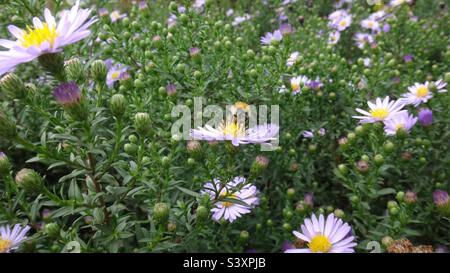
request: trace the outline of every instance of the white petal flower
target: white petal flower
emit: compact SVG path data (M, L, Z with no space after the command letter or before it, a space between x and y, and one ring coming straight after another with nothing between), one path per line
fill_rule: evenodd
M220 221L222 219L233 222L244 214L250 213L252 208L259 204L258 192L259 192L255 186L247 183L245 177L235 177L233 180L225 184L221 183L219 179L214 179L213 183L209 182L205 184L202 193L210 195L211 200L215 201L214 206L211 210L213 219L216 221ZM232 202L232 199L236 199L239 202Z
M91 10L87 9L79 9L79 0L70 10L64 10L61 14L59 22L57 24L54 16L51 13L49 9L45 9L44 14L44 22L35 16L33 19L33 26L27 26L26 30L21 29L13 25L8 25L8 31L17 39L13 41L0 39L0 45L9 50L5 51L0 51L0 75L12 70L17 64L28 62L44 54L60 52L64 46L74 43L87 37L90 33L89 27L97 20L94 18L88 20Z
M326 220L322 214L318 218L313 214L311 218L304 219L304 225L301 225L301 232L297 231L293 232L296 237L303 241L307 242L309 248L297 249L289 249L284 252L286 253L353 253L356 245L355 238L352 234L352 229L348 224L343 222L341 219L335 217L334 214L329 214Z
M433 95L431 91L429 86L429 82L426 82L422 84L420 83L416 83L412 86L408 87L409 92L402 95L402 99L400 100L405 104L410 104L415 106L416 107L422 103L426 103L427 101L433 97Z
M26 237L26 233L29 231L30 227L26 226L22 228L21 225L17 224L11 229L10 225L2 226L0 228L0 253L7 253L17 248L20 244Z
M291 54L290 55L286 63L287 66L289 67L293 66L296 62L300 54L300 53L296 51Z
M407 112L401 112L401 113L394 115L391 119L384 121L385 126L384 128L386 135L394 135L399 131L397 130L402 130L408 133L418 120L417 117L414 117Z
M361 119L360 120L361 123L370 123L387 120L391 118L396 114L400 112L404 112L406 110L401 110L405 104L400 100L394 101L393 99L391 102L388 96L382 101L380 97L376 99L375 103L368 101L367 103L370 109L368 112L359 108L355 110L364 115L362 116L353 116L353 118Z

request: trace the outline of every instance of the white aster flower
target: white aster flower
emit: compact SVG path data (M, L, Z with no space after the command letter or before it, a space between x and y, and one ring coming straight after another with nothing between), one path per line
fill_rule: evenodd
M9 40L0 39L0 46L9 50L5 51L0 51L0 75L1 75L11 70L19 64L28 62L44 54L61 52L64 46L74 43L87 37L90 33L89 27L97 20L93 18L87 21L90 14L91 10L87 9L79 9L79 1L77 1L70 11L66 10L62 11L58 24L48 8L44 12L45 23L35 16L33 19L33 26L27 26L26 30L21 29L13 25L8 25L8 30L17 40L13 41Z
M244 22L249 20L251 19L251 15L247 14L242 15L244 16L239 16L235 17L232 23L232 26L237 26Z
M427 80L426 82L422 84L420 83L416 83L412 86L408 87L409 92L402 95L401 101L405 104L410 104L415 106L416 107L422 103L426 103L427 101L433 97L433 95L430 89L429 83Z
M117 21L126 17L128 16L124 13L124 14L119 13L121 12L117 10L114 10L114 11L110 13L110 19L112 23L113 21L113 23Z
M332 45L337 44L340 39L340 32L338 31L332 31L334 32L330 32L329 35L328 43Z
M397 6L401 5L405 3L410 3L413 1L411 0L391 0L391 3L390 1L389 5L394 7Z
M250 213L252 208L259 204L258 191L254 185L248 184L246 182L246 178L242 177L235 177L233 180L225 184L221 183L219 179L214 179L213 183L207 182L204 186L202 193L209 195L212 201L215 201L214 206L211 210L212 214L212 218L216 221L220 221L222 219L232 222L243 215ZM238 201L240 202L233 202L233 199Z
M22 228L21 225L17 224L12 228L12 231L10 225L2 226L0 228L0 253L7 253L17 248L20 244L26 237L26 233L29 231L30 227L26 226Z
M407 112L402 112L393 116L391 119L384 121L385 126L384 129L386 135L394 135L399 131L397 130L402 130L408 133L409 133L410 129L415 125L418 119L417 117L414 117Z
M355 238L352 234L352 228L346 223L345 223L340 219L331 214L325 219L322 213L318 218L313 214L311 218L306 218L303 225L301 225L301 232L295 231L293 232L296 237L303 241L307 242L308 248L296 249L289 249L284 252L286 253L353 253L356 245Z
M275 42L281 41L283 37L283 36L280 30L276 30L272 33L270 32L266 33L262 38L261 36L261 43L264 45L269 45Z
M367 33L356 33L354 39L358 48L362 49L364 48L366 44L372 44L374 41L374 39L372 35Z
M370 109L368 112L359 108L355 110L364 115L362 116L353 116L353 118L361 119L360 120L361 123L371 123L379 121L384 121L390 119L398 113L402 112L406 112L405 110L401 110L405 104L399 100L392 100L391 102L388 96L383 100L380 98L376 99L375 103L368 101L367 103Z
M361 27L363 28L372 30L374 32L379 32L380 30L380 26L379 22L373 19L369 18L368 19L362 20L361 23Z
M296 62L300 54L300 53L296 51L291 54L290 55L288 59L287 60L286 65L289 67L293 66Z
M337 20L334 26L338 31L342 31L348 28L350 25L352 21L352 17L349 15L347 16L341 17L341 18Z
M260 125L250 128L246 129L245 125L237 122L235 119L234 121L226 123L224 122L216 129L206 124L204 128L200 127L191 131L191 135L194 139L212 141L212 140L223 141L231 141L234 146L238 146L241 144L250 144L266 143L273 140L277 139L278 132L279 130L279 126L275 124L268 124Z

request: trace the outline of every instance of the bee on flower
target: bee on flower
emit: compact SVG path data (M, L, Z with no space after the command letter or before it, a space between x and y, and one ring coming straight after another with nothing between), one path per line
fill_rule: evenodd
M30 230L29 226L22 227L21 225L17 224L11 229L10 225L2 226L0 228L0 253L8 253L12 250L17 249L21 242L25 240L26 238L26 233Z
M353 253L356 245L355 238L352 234L352 227L345 223L340 219L334 216L334 214L329 214L326 219L322 213L318 219L314 213L311 218L306 218L301 226L301 232L297 231L293 232L296 237L307 243L308 248L301 248L287 249L284 253Z
M256 186L247 183L245 177L234 177L233 180L223 184L219 179L214 179L213 182L208 182L204 185L203 194L208 194L214 203L214 207L211 209L212 217L215 221L219 221L222 219L233 222L244 214L250 213L252 208L253 208L259 204L259 200L258 196L259 192ZM233 202L233 200L240 201L238 202Z
M388 96L383 99L379 98L376 99L375 103L368 101L367 103L370 109L369 112L356 107L356 111L363 115L361 116L352 116L353 118L360 119L360 123L373 123L379 121L384 121L392 118L397 114L402 112L406 112L406 110L402 110L404 103L399 100L391 100Z
M393 118L384 121L385 127L384 125L384 130L386 135L394 135L398 133L400 131L404 132L409 133L411 129L416 123L418 119L417 117L414 117L407 112L401 112L393 116Z
M55 18L51 13L49 9L44 9L44 22L37 17L33 17L33 26L27 26L25 30L13 25L8 25L8 30L16 39L15 41L0 39L0 46L9 50L5 51L0 51L0 75L1 75L13 69L19 64L28 62L45 54L61 52L63 47L81 40L90 35L89 27L97 20L94 18L88 20L91 10L89 9L79 9L79 0L70 10L62 11L58 24Z
M441 79L431 83L427 81L424 83L416 83L412 86L408 87L409 92L402 95L401 101L405 104L409 105L413 105L416 107L422 103L426 103L430 99L433 97L432 88L433 88L439 93L443 93L448 91L445 88L447 84Z

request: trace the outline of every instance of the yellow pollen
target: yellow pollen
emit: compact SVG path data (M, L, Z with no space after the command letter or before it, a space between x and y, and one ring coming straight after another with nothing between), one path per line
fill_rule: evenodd
M222 131L224 135L230 135L234 137L242 136L245 135L245 131L242 126L241 126L235 121L231 123L229 123L225 126L222 125Z
M416 91L416 95L419 97L424 97L428 95L429 91L427 87L422 85L423 86L418 87Z
M388 109L384 108L377 108L375 109L370 111L370 115L371 114L373 118L376 118L380 120L384 120L388 115L389 113Z
M112 73L111 76L111 77L113 80L116 79L120 76L120 72L118 71L116 71Z
M50 27L47 23L43 23L43 27L41 28L32 28L29 26L27 26L27 30L25 34L21 37L20 42L22 46L28 48L32 46L40 46L43 42L47 42L52 46L53 46L55 41L58 36L58 34L55 27Z
M6 253L10 248L12 244L11 245L11 241L7 240L4 240L0 238L0 253Z
M341 20L343 21L340 21L340 26L344 27L345 25L346 27L346 23L347 24L345 20Z
M399 123L395 125L395 130L397 131L401 129L404 129L405 127L406 126L402 123Z
M299 83L297 83L291 82L291 89L294 91L296 91L300 89L300 87Z
M232 199L236 199L238 198L236 193L232 194L228 194L225 190L225 192L220 194L221 197L224 198ZM225 201L223 203L222 201L222 205L225 207L228 207L233 206L234 203Z
M373 27L374 24L371 20L368 24L368 25L370 28Z
M319 234L314 237L308 245L310 250L315 253L319 252L324 253L329 252L329 251L332 247L332 245L328 238L326 236L322 235Z

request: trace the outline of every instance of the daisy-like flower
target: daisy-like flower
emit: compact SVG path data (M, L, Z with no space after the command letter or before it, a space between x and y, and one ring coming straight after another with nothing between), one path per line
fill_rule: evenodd
M291 78L290 83L290 88L293 94L297 94L301 92L301 88L304 86L308 85L308 84L310 81L306 76L302 75L299 76Z
M107 65L109 67L106 80L106 83L109 88L112 88L115 82L120 81L118 80L123 80L129 77L127 70L128 70L128 67L122 64L118 64L114 65L110 64L110 60Z
M413 1L411 0L391 0L389 4L389 5L394 7L397 6L401 5L405 3L410 3Z
M26 237L26 233L29 231L30 227L26 226L22 228L21 225L17 224L11 229L10 225L2 226L0 228L0 253L8 253L12 250L16 249L20 244Z
M338 31L332 31L334 32L330 32L329 35L328 43L332 45L337 44L340 39L340 32Z
M356 33L354 39L358 48L362 49L364 48L366 44L372 44L374 41L374 39L372 35L367 33Z
M384 130L386 135L395 135L400 129L404 132L409 133L410 129L415 125L417 121L417 117L414 117L407 112L400 112L392 117L391 119L387 120L384 121L385 127L384 125Z
M347 16L342 17L338 20L337 21L334 26L338 31L342 31L348 28L350 25L352 21L352 17L349 15Z
M287 60L286 65L289 67L293 66L296 62L300 54L300 53L296 51L291 54L290 55L288 59Z
M342 9L332 12L328 17L328 18L331 22L335 22L339 20L341 18L349 16L348 12L346 10Z
M246 129L245 124L240 124L235 120L229 123L224 122L216 129L206 124L204 128L200 127L191 131L191 135L194 139L198 140L217 141L231 141L234 146L238 146L241 144L249 144L266 143L272 140L276 140L279 130L279 126L275 124L269 124L259 125L252 128Z
M269 45L273 43L278 42L282 40L283 36L280 30L275 30L273 33L269 32L264 35L266 36L261 37L261 43L264 45Z
M233 180L225 184L221 183L220 179L214 179L213 183L209 182L205 184L202 193L210 195L211 200L215 202L214 206L211 210L212 214L212 218L216 221L220 221L222 219L233 222L244 214L250 213L252 208L259 204L258 192L256 186L246 183L246 178L242 177L235 177ZM233 199L240 202L232 202ZM242 204L243 201L246 205Z
M447 86L447 83L441 79L438 80L434 82L434 87L435 87L437 92L440 93L444 93L448 91L444 88Z
M308 248L294 249L289 249L284 252L286 253L353 253L356 245L355 238L352 234L352 228L346 223L345 223L340 219L334 216L334 214L329 214L326 219L322 214L318 218L313 214L311 218L307 218L301 226L301 232L295 231L293 232L296 237L303 241L307 242Z
M363 28L372 30L374 32L379 32L380 28L380 25L378 21L374 20L375 19L367 18L369 19L362 20L361 23L361 27Z
M383 99L379 98L376 99L375 103L368 101L367 103L370 109L368 112L359 108L355 110L364 115L362 116L353 116L353 118L361 119L360 120L361 123L371 123L379 121L384 121L390 119L395 115L401 112L406 112L406 110L401 110L405 104L399 100L395 101L396 100L390 100L388 96Z
M87 37L90 33L89 27L97 20L94 18L88 20L91 10L87 9L79 9L79 1L69 10L62 11L58 24L48 8L44 10L45 23L35 16L33 19L33 26L27 26L26 30L21 29L13 25L8 25L8 30L17 40L13 41L9 40L0 39L0 45L9 51L0 51L0 75L1 75L11 70L19 64L28 62L44 54L61 52L64 46L74 43Z
M380 11L375 12L370 15L369 18L370 19L377 21L381 21L386 18L386 12L384 10L380 10Z
M249 20L251 19L251 15L247 14L242 15L244 16L239 16L235 17L232 23L232 26L237 26L244 22Z
M126 17L127 17L127 14L123 13L122 15L120 12L121 11L115 10L114 11L110 13L110 19L112 23L113 21L113 23L117 21Z
M422 84L420 83L416 83L412 86L408 87L409 92L402 95L402 97L401 101L405 104L410 104L415 106L416 107L422 103L426 103L427 101L433 97L432 93L429 86L429 82L427 80L426 82Z

